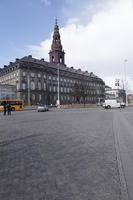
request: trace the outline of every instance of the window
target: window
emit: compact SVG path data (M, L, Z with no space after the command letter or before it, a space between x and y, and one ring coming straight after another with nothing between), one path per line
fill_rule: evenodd
M26 95L24 93L22 96L22 99L26 100Z
M53 91L56 92L56 86L53 86Z
M19 85L17 80L16 85L18 91L19 89Z
M41 90L41 82L38 82L38 90Z
M49 88L50 93L52 89L50 85Z
M61 92L63 92L63 87L61 87Z
M31 81L30 87L31 85L31 90L35 90L35 85L34 81Z
M34 77L36 75L33 73L31 73L31 77Z
M41 76L40 72L38 75L38 78L42 77Z
M61 96L61 100L63 101L63 96Z
M53 76L53 80L56 80L56 78L57 77Z
M46 83L44 81L44 90L46 90Z
M54 95L54 101L56 101L57 97L58 96Z
M66 88L64 88L64 92L66 93Z
M51 80L51 76L49 74L49 80Z
M39 96L39 101L41 101L42 97L40 93Z
M44 79L46 79L46 74L44 74Z
M35 100L35 96L36 95L32 94L32 100Z
M22 89L25 90L26 88L26 84L24 83L22 83Z

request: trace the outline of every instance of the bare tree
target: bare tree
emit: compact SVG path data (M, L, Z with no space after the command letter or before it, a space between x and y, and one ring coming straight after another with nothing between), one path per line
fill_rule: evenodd
M74 96L77 102L78 103L82 103L80 102L84 103L84 106L86 102L85 99L87 95L86 93L86 89L87 89L83 83L80 84L76 83L74 85L74 90L73 88L74 94Z

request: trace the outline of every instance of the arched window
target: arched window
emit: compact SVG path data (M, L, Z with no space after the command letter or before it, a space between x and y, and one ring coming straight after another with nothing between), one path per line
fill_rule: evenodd
M62 56L60 56L60 58L59 62L62 63Z
M31 90L35 90L35 85L34 81L31 81L30 88L31 86Z
M54 56L52 56L52 62L54 62Z

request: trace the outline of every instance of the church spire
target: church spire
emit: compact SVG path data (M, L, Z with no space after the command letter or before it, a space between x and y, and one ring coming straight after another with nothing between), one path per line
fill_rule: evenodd
M64 55L65 53L62 48L60 35L59 30L59 28L57 18L55 20L55 24L54 29L53 38L50 53L49 51L50 61L52 63L62 63L64 66L65 61L64 63Z
M58 26L58 21L56 17L55 20L55 26Z

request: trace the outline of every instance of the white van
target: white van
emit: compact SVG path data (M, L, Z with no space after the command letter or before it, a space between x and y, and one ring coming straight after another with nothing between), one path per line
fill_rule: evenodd
M116 108L124 108L125 107L125 103L123 102L118 101L120 100L114 99L109 99L105 100L105 103L103 105L103 107L107 109Z

